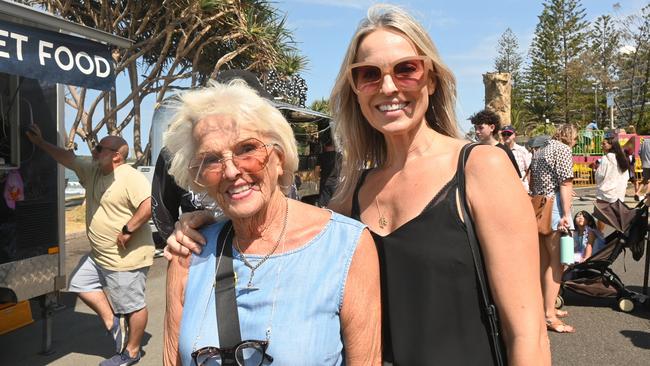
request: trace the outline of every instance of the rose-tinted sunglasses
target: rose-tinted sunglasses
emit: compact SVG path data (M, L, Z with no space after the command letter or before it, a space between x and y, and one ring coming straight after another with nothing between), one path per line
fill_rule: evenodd
M419 90L426 82L429 70L433 70L432 62L428 56L411 56L399 59L387 65L381 65L370 62L355 63L349 66L347 75L353 89L356 94L361 94L365 95L377 93L381 88L385 75L390 74L395 85L400 91L412 91Z

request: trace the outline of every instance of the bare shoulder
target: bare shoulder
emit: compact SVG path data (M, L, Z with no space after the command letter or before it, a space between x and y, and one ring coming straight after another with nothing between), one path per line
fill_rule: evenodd
M298 213L302 216L312 216L315 218L322 216L329 216L329 210L316 206L304 203L300 201L293 199L289 199L290 205L290 209ZM306 219L310 219L310 217L305 217Z
M290 199L290 207L289 205L290 212L289 216L290 224L290 229L288 237L292 237L295 245L299 245L308 241L318 234L326 225L330 219L332 214L329 210L301 202L296 200Z
M512 164L503 150L497 147L486 145L477 145L472 151L468 158L466 165L466 172L469 177L480 179L491 179L495 172L502 171L503 167L508 166Z

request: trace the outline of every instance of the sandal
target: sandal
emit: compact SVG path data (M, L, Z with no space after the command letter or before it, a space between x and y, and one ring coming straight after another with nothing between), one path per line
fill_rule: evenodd
M569 315L568 311L564 311L564 310L557 309L556 312L556 317L559 318L564 318L568 316Z
M549 320L551 319L546 319L546 322L547 330L552 331L559 333L575 333L575 328L571 326L566 324L559 319L555 319L555 321Z

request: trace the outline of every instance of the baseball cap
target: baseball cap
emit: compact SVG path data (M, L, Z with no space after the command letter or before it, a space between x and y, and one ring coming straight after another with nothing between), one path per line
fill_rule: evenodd
M505 126L501 129L501 132L506 132L515 133L515 130L513 126L509 125Z

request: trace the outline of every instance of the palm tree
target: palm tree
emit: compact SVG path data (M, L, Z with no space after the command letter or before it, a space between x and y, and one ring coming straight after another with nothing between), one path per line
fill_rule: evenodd
M127 126L133 126L134 134L133 148L136 158L141 162L148 159L149 141L143 150L140 138L141 122L140 104L147 95L155 94L157 104L164 99L168 90L178 85L180 80L189 80L191 86L202 85L224 68L238 68L251 70L260 74L276 68L292 50L296 52L291 34L286 28L284 17L267 0L161 0L141 1L119 0L71 0L67 1L49 0L36 0L32 3L66 19L116 35L133 40L133 46L127 49L117 49L113 51L116 73L126 73L131 86L124 97L116 92L87 93L84 88L68 87L66 103L78 110L68 136L67 146L73 146L76 136L80 136L91 148L96 142L98 133L105 128L108 134L120 135ZM299 66L294 65L293 70L300 70Z

